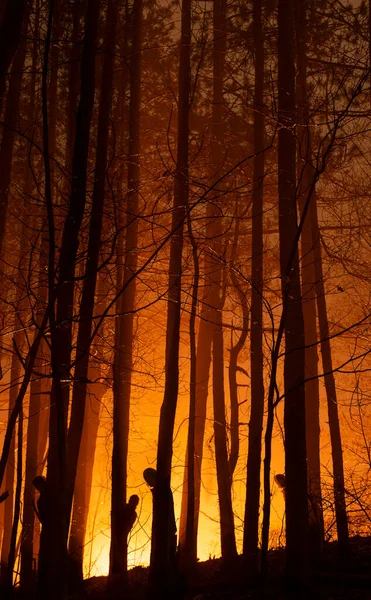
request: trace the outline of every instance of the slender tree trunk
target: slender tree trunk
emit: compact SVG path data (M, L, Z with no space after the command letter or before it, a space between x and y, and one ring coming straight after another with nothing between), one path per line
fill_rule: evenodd
M185 539L188 516L187 508L188 504L188 497L193 487L194 499L194 546L197 554L197 541L201 488L201 475L206 417L207 402L209 382L211 358L212 332L210 312L210 285L208 269L205 263L205 274L204 272L206 290L201 303L202 307L197 341L196 364L195 398L194 449L194 484L188 474L188 443L187 447L184 476L182 492L182 498L179 531L179 543L181 547L185 545Z
M9 496L5 503L4 512L4 529L1 552L1 566L0 587L3 589L7 586L9 581L8 558L10 550L14 509L14 493L15 471L15 436L13 435L10 448L8 461L6 469L5 484L5 488L9 491ZM13 384L10 389L9 404L9 416L14 408L18 390L16 383L19 379L21 372L21 365L18 357L15 351L12 357L10 376ZM19 342L19 336L15 335L16 342ZM17 318L15 318L16 324L18 324Z
M137 269L138 253L138 227L140 168L140 115L141 93L141 40L142 18L142 0L135 0L133 4L131 46L130 79L128 179L126 233L123 284L128 286L121 297L119 308L120 317L117 321L117 331L113 371L114 379L113 446L112 459L111 535L110 562L110 575L126 581L127 573L127 551L128 541L127 534L120 530L120 513L127 500L127 465L130 422L130 404L133 361L134 327L134 315L136 288L135 279L131 280Z
M42 338L35 364L35 370L39 373L44 373L45 377L39 376L34 376L31 381L26 445L25 478L22 523L20 581L22 589L32 589L36 582L35 571L36 557L38 550L40 523L35 517L34 505L35 501L35 489L32 483L34 477L38 474L47 443L47 431L48 409L47 394L49 390L46 365L49 361L47 346ZM40 327L47 303L47 283L46 279L48 246L48 242L44 227L44 214L40 214L38 219L41 231L41 241L39 249L38 303L36 320L38 328ZM35 96L38 59L38 46L40 7L38 2L36 6L36 15L31 70L32 74L26 131L30 132L34 124L35 110ZM26 176L25 185L25 197L29 197L32 192L34 183L32 170L27 155L25 167ZM33 338L37 338L37 329Z
M106 386L99 381L101 374L100 352L90 361L88 375L91 382L89 395L85 407L84 424L79 455L79 460L74 490L73 509L69 540L69 577L72 583L83 581L83 563L91 492L92 484L95 451L99 425L101 401L106 390Z
M8 565L7 572L8 578L7 587L8 597L12 598L13 578L14 574L16 557L17 535L20 517L22 484L23 464L23 413L21 409L18 417L17 454L17 480L15 494L15 499L14 514L12 526L10 545L8 559Z
M48 99L49 127L49 151L52 158L56 159L57 141L57 124L58 102L58 79L60 75L59 61L60 59L60 39L62 34L61 17L61 0L54 0L53 21L51 45L50 51L49 72ZM53 160L50 162L51 176L51 183L54 196L56 196L57 190L55 184L55 164ZM57 196L55 197L56 205L58 202Z
M3 18L0 27L0 114L6 86L6 79L7 73L16 51L20 42L22 30L22 26L27 5L26 0L9 0L7 4Z
M3 218L0 222L3 227L0 231L0 253L5 230L5 221L7 210L12 167L13 152L15 137L15 130L18 122L22 76L27 49L26 36L28 25L28 18L29 10L27 10L23 28L24 37L16 53L14 60L8 94L8 100L5 115L5 125L0 154L0 202L3 206ZM10 450L10 458L6 470L6 488L9 492L9 497L4 508L4 531L1 550L1 570L0 583L1 587L7 586L9 579L7 566L10 549L13 517L15 462L14 464L15 441L13 434ZM11 379L12 385L9 396L9 416L14 408L18 391L16 383L19 379L21 372L21 365L15 350L11 362ZM22 310L20 305L22 294L23 274L19 270L16 279L16 293L18 297L15 302L16 310L14 318L14 329L24 329L18 319L18 310ZM19 250L21 259L25 251L25 231L22 227L21 236L21 242ZM23 332L21 335L16 333L14 339L18 348L23 340Z
M246 492L243 549L243 553L246 557L249 574L253 576L257 574L258 566L259 518L260 492L261 447L264 407L263 357L263 202L265 158L264 151L264 129L265 125L264 112L264 37L262 21L263 0L254 0L253 11L253 29L255 53L254 125L254 164L252 202L252 269L250 361L251 365L251 407L249 429Z
M179 379L179 356L181 305L181 281L182 269L183 225L189 192L188 180L190 70L191 16L191 0L182 0L179 76L178 127L177 167L174 185L174 204L172 220L172 235L170 247L169 282L166 341L165 378L165 391L160 416L157 456L157 477L154 492L152 538L149 584L153 588L155 598L174 598L174 566L171 547L173 542L170 517L173 509L171 505L171 469L174 425L177 402Z
M84 282L80 307L80 318L77 339L77 347L70 424L68 434L67 464L68 468L67 478L68 493L67 520L69 524L80 447L84 421L86 399L91 338L93 321L95 293L101 244L106 175L108 153L109 129L112 99L113 73L113 63L118 1L114 0L109 0L107 11L104 50L104 60L102 76L102 87L98 121L97 148L92 205L90 219L89 238Z
M319 555L324 540L320 464L320 404L318 372L316 302L315 293L315 269L313 251L312 220L310 216L316 206L311 202L309 208L309 218L305 219L302 232L301 243L302 283L302 297L305 334L305 371L306 427L306 439L308 478L310 541L312 554L314 558ZM311 144L309 126L309 108L307 92L306 27L306 16L307 0L299 0L295 5L296 43L298 64L297 77L297 90L298 122L297 133L299 145L298 152L298 175L299 179L298 202L300 213L302 215L313 175L310 163L311 157Z
M286 512L286 553L288 582L294 586L306 584L308 576L308 517L305 412L304 371L305 362L304 341L304 326L300 282L298 251L296 243L297 223L296 200L296 141L294 128L295 120L295 75L294 52L294 7L290 0L279 0L278 11L278 106L280 127L278 141L280 263L281 270L285 336L284 386L285 392L284 420L285 436Z
M14 58L7 97L4 119L3 136L2 135L0 154L0 212L1 216L0 221L0 253L1 255L3 245L6 225L6 218L8 210L9 192L10 187L14 144L19 116L20 97L27 46L27 42L26 37L28 26L29 6L25 12L23 24L23 38L19 46ZM1 64L0 67L0 103L2 98L1 93ZM15 0L14 4L18 4Z
M79 81L81 54L79 40L81 28L81 20L85 3L83 2L75 2L75 0L71 0L70 5L70 9L72 13L72 24L71 47L69 53L68 82L67 115L67 132L66 155L66 169L69 174L72 168L73 150L74 150L76 122L79 90Z
M189 416L186 463L188 469L185 469L186 479L184 483L187 487L187 492L185 496L187 502L186 509L186 525L184 534L184 538L179 540L180 552L180 557L183 570L187 574L193 569L197 562L197 534L195 530L195 435L196 412L197 382L196 376L197 368L196 333L195 326L197 314L198 294L200 274L199 271L199 260L197 244L193 234L191 218L188 214L188 232L192 247L192 251L194 271L194 276L192 290L192 297L189 328L190 344L190 393Z
M235 258L237 251L238 242L240 230L240 223L239 204L237 200L236 205L236 220L233 244L230 261L230 274L233 286L239 300L242 312L242 326L241 331L235 344L233 344L233 328L231 332L231 342L229 368L228 370L231 413L230 422L230 448L228 464L230 476L233 477L239 456L240 441L239 438L239 413L238 390L237 376L239 355L245 344L247 339L249 323L249 310L246 296L240 286L235 269Z
M234 519L232 503L232 479L229 471L225 411L224 374L224 348L222 318L222 265L219 258L222 254L222 224L219 210L215 207L216 198L210 204L212 225L210 226L212 254L214 265L211 275L212 335L213 359L213 395L215 451L220 518L220 529L222 558L229 563L237 554L234 527ZM211 152L214 171L213 176L214 180L220 177L223 161L222 150L223 120L224 116L223 105L223 85L226 43L226 0L215 0L213 14L213 94L212 117L212 141ZM223 188L220 184L216 191L219 196Z
M317 304L323 369L326 392L332 456L335 510L340 556L344 563L349 555L349 536L344 483L344 470L341 434L339 418L336 387L333 369L331 349L324 282L317 210L316 196L314 194L313 203L313 209L311 214L313 237L313 248L315 272Z
M213 393L214 427L215 450L220 518L220 527L222 559L227 563L231 562L237 555L234 527L234 522L231 487L232 487L232 478L229 468L227 444L227 430L225 412L224 375L224 346L221 310L216 310L214 314L213 349Z

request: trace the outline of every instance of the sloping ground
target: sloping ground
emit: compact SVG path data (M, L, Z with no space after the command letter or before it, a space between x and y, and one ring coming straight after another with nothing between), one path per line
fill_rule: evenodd
M288 600L298 600L302 598L308 600L371 600L371 538L354 537L351 541L352 555L345 568L340 568L337 557L337 543L326 544L323 558L315 575L311 588L301 595L296 592L289 594L285 591L284 575L285 559L283 549L270 551L270 581L265 589L246 583L244 561L240 556L233 569L223 570L220 559L214 559L198 564L196 573L192 576L183 600ZM147 589L147 568L137 567L129 571L129 590L125 596L120 591L117 597L123 600L148 600ZM85 590L89 600L109 600L113 597L107 588L108 577L91 578L85 582Z

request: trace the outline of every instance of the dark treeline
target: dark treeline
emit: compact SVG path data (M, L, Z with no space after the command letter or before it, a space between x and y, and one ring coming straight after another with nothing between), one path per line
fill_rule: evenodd
M259 0L7 0L0 1L0 374L1 424L0 495L1 594L57 600L80 593L92 562L97 510L97 477L108 470L109 597L127 597L129 553L140 543L149 548L148 598L181 598L197 570L208 511L224 574L239 572L242 582L269 581L271 547L285 546L286 584L298 594L309 587L324 558L328 541L337 540L337 564L345 570L352 560L350 535L370 535L371 495L368 478L371 461L370 367L370 244L370 106L371 8L366 2ZM202 506L206 478L218 509ZM98 463L97 449L103 438L109 465ZM284 502L278 535L274 516ZM141 514L146 501L148 518Z

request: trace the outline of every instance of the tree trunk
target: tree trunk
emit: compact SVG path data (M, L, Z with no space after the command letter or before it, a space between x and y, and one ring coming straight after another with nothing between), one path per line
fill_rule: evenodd
M235 258L237 251L240 228L240 219L242 215L239 212L239 203L237 199L236 206L236 220L233 244L230 261L230 276L242 310L242 327L238 338L235 344L233 344L233 328L231 331L231 342L229 368L228 371L231 414L230 421L230 449L228 463L229 472L232 479L238 461L240 444L239 433L239 413L238 390L237 376L239 355L245 344L248 335L249 319L249 310L246 295L241 288L238 279L235 269ZM243 213L248 212L244 210Z
M99 423L101 401L106 390L106 386L99 381L101 374L100 352L90 361L88 375L91 382L89 396L85 405L85 411L84 424L80 448L78 465L74 491L73 508L69 540L69 579L72 584L83 581L83 563L86 540L86 531L88 519L93 473L94 459Z
M304 338L304 326L301 295L298 250L296 240L297 229L296 194L296 141L294 128L295 122L295 75L294 52L294 7L290 0L279 0L278 11L278 107L280 128L278 135L278 168L280 255L285 338L284 384L285 394L284 418L285 438L286 510L286 553L288 582L294 586L306 585L309 570L307 541L308 535L307 476L306 453L304 370L305 365Z
M320 463L320 405L318 371L316 302L315 293L315 272L311 215L316 206L311 202L309 208L309 216L304 221L301 240L302 283L302 298L305 334L305 368L306 438L308 478L310 541L312 558L318 557L324 541L324 531L322 503ZM313 175L310 163L311 159L311 144L309 126L309 108L307 92L307 62L306 55L307 33L306 14L307 4L306 0L299 0L295 5L296 43L298 64L297 77L297 90L298 120L297 134L298 138L298 176L299 180L298 203L301 216L303 215L306 197L308 193Z
M137 269L138 253L138 226L140 167L140 115L141 93L141 40L142 18L142 0L135 0L133 4L131 46L130 79L128 179L125 255L123 285L127 286L119 304L120 318L116 320L117 333L116 338L113 374L114 378L113 446L112 459L111 535L110 562L110 575L126 581L127 575L127 551L128 542L127 533L120 530L120 514L127 501L127 464L130 421L130 404L133 361L134 327L134 315L136 288L134 275Z
M336 386L333 369L327 312L320 241L320 233L318 223L316 196L314 193L313 201L313 209L311 213L313 237L313 247L317 303L322 360L327 401L328 414L332 455L335 512L340 556L344 564L349 554L349 536L344 483L344 471L341 434L338 410Z
M207 403L211 358L212 332L210 317L210 283L208 280L207 270L205 265L206 292L201 302L203 306L201 312L197 343L196 362L195 402L194 445L194 484L188 474L188 442L187 448L182 493L182 498L179 531L179 541L180 547L184 546L185 540L188 516L187 508L189 495L193 487L194 499L194 545L196 553L195 562L197 555L197 541L201 486L201 475Z
M218 200L214 199L210 204L211 220L210 231L212 238L210 243L212 250L213 270L211 274L211 307L213 362L213 398L215 451L220 519L220 528L222 559L228 562L234 559L237 554L234 527L234 519L232 503L232 479L229 473L225 411L224 372L224 347L222 321L222 294L221 289L223 268L220 257L222 256L222 225L220 213L215 204ZM226 43L226 0L215 0L213 14L213 94L212 117L212 141L211 148L214 182L220 177L223 163L222 151L223 121L224 116L223 103L223 85ZM215 191L220 195L222 187L220 183Z
M165 391L160 416L157 456L157 477L154 492L152 538L149 583L156 598L174 598L175 570L174 559L172 555L173 533L171 529L171 514L173 510L171 503L171 469L174 425L177 402L179 379L179 356L181 305L181 285L184 218L189 195L188 178L190 69L191 19L191 0L183 0L182 5L179 74L178 127L177 167L174 185L174 204L172 220L172 234L170 248L169 282L166 340L165 378Z
M20 42L25 11L30 9L25 0L8 0L4 15L0 27L0 114L6 86L6 79L7 73L16 51Z
M254 0L253 11L253 28L255 55L254 123L254 164L252 202L252 236L251 313L250 361L251 367L251 406L249 428L247 470L245 515L244 526L243 553L247 560L247 568L250 575L256 576L258 568L259 514L260 498L261 442L263 425L264 403L263 358L263 202L265 161L264 148L264 129L265 125L264 112L264 36L262 22L262 12L263 0Z
M84 421L88 374L94 307L95 293L101 244L107 161L108 155L109 129L112 99L113 71L113 63L118 1L114 0L109 0L107 11L104 50L104 60L102 76L102 87L98 121L97 147L92 204L90 218L89 237L85 273L80 310L80 316L77 340L76 363L75 368L70 423L67 442L67 463L68 467L67 480L68 495L67 520L69 524L80 447Z
M183 570L187 576L197 563L197 533L195 527L195 435L197 392L197 366L196 333L195 326L197 314L199 281L200 277L199 268L199 260L197 244L193 234L191 218L188 214L188 234L191 241L194 271L189 329L190 345L190 390L189 417L185 477L184 485L187 489L186 494L182 493L186 500L186 521L184 534L184 538L179 539L180 558Z
M67 173L71 172L72 166L73 152L75 141L76 117L78 103L79 87L79 80L81 56L81 52L79 40L80 36L82 15L85 3L71 0L70 4L70 8L72 15L72 24L71 47L69 53L70 62L68 70L68 87L67 110L67 116L66 167Z
M1 216L0 223L0 254L2 253L6 224L6 219L8 210L9 192L10 186L14 144L19 116L19 110L21 90L27 46L27 42L26 38L28 26L29 7L28 5L24 15L23 28L23 38L16 53L14 58L7 97L4 119L3 136L2 135L0 154L0 212ZM0 66L0 103L2 98L1 91L1 63ZM16 0L13 5L17 5Z
M7 210L12 167L13 152L15 137L15 131L18 122L22 76L27 49L26 36L28 25L28 18L29 10L27 10L24 21L23 32L24 36L14 59L8 94L8 100L5 115L5 125L0 154L0 201L3 206L4 218L0 223L4 226L0 233L0 253L4 235L6 214ZM1 567L0 586L5 587L9 581L9 576L7 566L10 549L13 515L15 462L14 464L15 440L13 434L10 449L10 456L6 471L6 488L9 492L9 496L4 508L4 531L1 550ZM21 333L15 333L14 340L16 345L19 349L24 338L23 327L18 318L18 311L22 310L21 303L23 283L23 273L18 270L16 278L15 292L17 296L15 303L14 330L20 329ZM12 356L10 380L13 384L10 389L9 400L9 416L14 408L19 387L15 384L19 379L21 372L21 364L15 350ZM26 231L24 226L20 230L21 240L19 250L20 262L25 252Z
M3 590L9 583L8 558L10 549L12 529L14 502L15 463L15 435L13 435L10 448L8 461L6 469L5 482L5 489L9 492L9 496L5 503L4 512L4 529L1 552L1 567L0 586ZM21 373L21 364L15 350L12 358L10 376L12 382L17 382ZM9 417L14 407L18 390L18 386L14 383L10 389L9 404ZM15 335L16 342L19 342L19 336ZM15 316L16 326L20 324Z
M22 589L32 589L36 584L35 557L38 551L40 524L35 517L34 505L35 501L35 489L32 483L40 468L47 442L47 433L46 426L48 415L48 411L46 395L49 390L46 365L48 358L47 345L42 338L35 364L35 370L39 373L44 373L45 377L35 376L31 381L26 445L25 476L21 544L20 582ZM47 301L47 284L46 280L48 244L45 231L41 230L41 241L39 251L38 301L36 321L39 328L40 327ZM35 109L35 94L38 59L38 47L40 8L37 2L32 58L30 96L26 131L30 131L34 123ZM26 199L32 193L33 185L33 174L27 155L25 167L26 176L25 185L25 193ZM38 221L43 228L44 215L40 214ZM36 330L34 340L38 336Z
M58 78L60 75L60 69L59 65L60 57L60 48L59 43L62 36L61 15L61 0L54 0L53 18L52 35L50 51L49 72L48 99L49 129L49 149L50 157L56 160L57 138L57 125L58 103ZM51 184L53 193L56 197L57 190L55 183L55 161L50 161L51 179ZM59 199L54 198L57 205Z
M17 454L17 480L15 493L14 514L12 526L10 545L8 559L7 575L8 575L7 589L8 595L11 599L12 595L13 579L15 567L16 555L17 537L20 515L23 466L23 413L21 409L18 417Z
M47 519L43 524L40 545L38 589L39 598L43 600L62 599L66 594L67 568L67 536L66 449L65 443L69 394L70 362L72 335L72 322L74 299L74 278L80 228L85 210L87 167L91 119L94 99L96 39L99 19L100 0L91 0L88 4L82 57L80 101L76 119L76 136L74 149L72 187L69 211L64 225L59 263L58 285L55 289L54 276L54 258L55 248L53 206L51 195L50 178L47 101L46 94L46 74L48 63L48 44L46 44L43 75L43 111L46 194L49 230L49 314L51 333L51 355L53 384L51 398L48 465L46 491L52 507ZM56 320L54 316L54 305L57 299Z

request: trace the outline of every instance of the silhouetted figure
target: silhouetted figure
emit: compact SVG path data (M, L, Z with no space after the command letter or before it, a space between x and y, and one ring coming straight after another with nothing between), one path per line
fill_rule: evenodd
M119 517L120 521L120 533L124 538L126 540L130 532L133 527L137 517L136 509L139 503L139 497L136 495L131 495L129 499L128 503L123 507Z
M47 499L46 494L46 478L43 476L36 476L32 482L34 486L39 493L39 496L36 503L35 511L42 526L45 522L49 508Z

